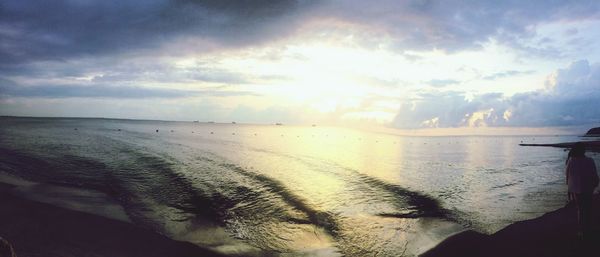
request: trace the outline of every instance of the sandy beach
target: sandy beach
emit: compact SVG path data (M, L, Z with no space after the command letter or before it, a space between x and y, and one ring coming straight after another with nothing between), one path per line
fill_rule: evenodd
M63 208L22 198L11 193L13 185L0 183L0 200L2 204L0 211L0 235L11 242L18 256L25 257L45 256L43 257L91 256L224 256L189 243L176 241L149 230L137 227L130 223ZM600 249L600 245L595 242L600 238L596 237L585 241L578 240L576 236L576 210L574 205L570 204L562 208L537 218L515 223L491 235L486 235L469 230L450 237L432 249L424 253L420 257L481 256L540 256L544 257L585 256L596 256ZM600 196L596 195L594 202L594 228L598 229L600 218Z
M12 185L0 183L0 201L3 205L0 209L0 235L11 243L19 257L59 257L102 256L113 257L126 256L130 257L137 256L143 257L156 256L224 256L222 255L186 242L175 241L152 231L138 227L130 223L63 208L18 197L10 192Z
M593 216L594 237L584 240L579 240L576 235L576 209L573 203L557 210L545 214L537 218L514 223L491 235L486 235L469 230L450 237L432 249L421 255L421 257L443 257L459 256L463 257L474 256L493 256L536 257L597 256L600 251L598 232L600 217L600 196L595 194Z

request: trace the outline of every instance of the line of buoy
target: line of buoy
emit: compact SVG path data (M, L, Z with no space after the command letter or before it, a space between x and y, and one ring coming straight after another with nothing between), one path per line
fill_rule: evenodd
M280 137L285 137L285 135L284 134L280 134ZM392 143L397 145L397 141L393 141ZM235 131L230 134L232 135L236 135ZM254 137L255 136L259 135L257 133L253 133ZM325 134L324 137L329 137L329 134ZM159 129L156 129L155 132L159 133ZM301 138L300 134L295 137L300 138ZM375 140L375 143L379 143L379 140ZM363 140L360 137L356 139L359 140ZM211 131L210 134L214 134L214 131ZM122 129L117 129L117 131L122 131ZM170 132L174 133L174 130L170 130ZM74 130L78 130L78 128L74 128ZM191 131L191 133L195 133L195 131ZM315 137L314 133L311 137ZM412 142L409 142L409 144L412 144ZM428 144L426 143L422 143L426 145ZM343 136L344 139L347 137ZM440 144L439 142L438 145Z

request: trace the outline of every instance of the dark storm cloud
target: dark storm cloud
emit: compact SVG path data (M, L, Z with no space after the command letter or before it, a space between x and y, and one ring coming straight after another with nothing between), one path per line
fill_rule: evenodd
M212 47L236 47L258 44L293 34L300 25L312 20L338 20L363 27L369 42L383 38L390 38L394 46L404 50L417 49L443 49L451 51L476 47L493 38L525 51L537 52L541 55L557 54L555 49L537 48L523 45L520 39L530 37L535 34L535 26L541 22L580 19L598 18L599 1L434 1L424 0L402 1L383 0L379 1L345 0L314 1L310 0L187 0L78 1L58 0L36 1L7 0L0 2L0 68L8 68L20 63L41 60L62 60L77 56L93 56L136 49L157 47L181 38L189 38L184 47L203 51L207 40Z
M290 22L284 21L298 10L307 5L306 1L282 0L266 1L226 0L217 1L211 0L163 1L159 0L129 1L73 1L59 0L37 1L6 0L2 2L0 8L0 57L4 66L38 60L60 60L74 56L93 55L157 46L184 36L198 37L214 41L223 47L256 43L289 32L279 27Z

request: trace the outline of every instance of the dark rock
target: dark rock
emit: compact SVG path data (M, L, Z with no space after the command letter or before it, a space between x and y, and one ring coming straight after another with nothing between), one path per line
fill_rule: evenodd
M516 222L490 235L486 235L471 231L462 232L448 238L435 247L420 255L420 257L502 257L513 256L558 257L569 256L588 257L597 256L600 251L600 244L598 244L599 235L595 231L588 240L580 240L577 236L577 212L575 204L571 203L564 207L533 219ZM598 225L599 212L592 213L593 226L594 232ZM595 211L600 205L600 197L595 194L593 204Z
M597 128L593 128L587 131L586 136L600 136L600 127L595 127Z

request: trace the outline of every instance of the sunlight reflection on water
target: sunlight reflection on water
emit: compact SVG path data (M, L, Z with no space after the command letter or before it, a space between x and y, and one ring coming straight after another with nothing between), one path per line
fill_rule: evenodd
M138 121L34 119L5 122L0 139L0 147L56 161L59 168L50 170L52 177L37 173L17 174L33 180L51 182L60 177L62 184L90 185L94 189L104 190L112 182L120 185L111 189L118 195L133 220L163 231L173 237L211 247L228 253L245 252L318 256L360 256L378 254L384 256L410 255L422 252L446 236L466 228L491 233L515 221L531 218L564 205L563 169L565 153L559 148L518 147L520 141L557 142L579 140L574 137L490 136L411 137L340 128ZM64 172L74 160L92 164L93 169ZM218 236L211 238L207 231L214 231Z

